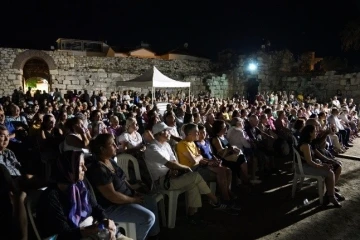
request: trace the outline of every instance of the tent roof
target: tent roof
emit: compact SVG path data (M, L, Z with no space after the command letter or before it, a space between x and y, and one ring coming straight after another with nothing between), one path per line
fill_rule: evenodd
M183 88L190 87L190 82L186 82L178 81L172 79L168 77L163 74L154 66L154 67L147 70L144 74L140 76L128 81L117 81L116 85L119 86L136 87L143 88L147 87L164 88Z

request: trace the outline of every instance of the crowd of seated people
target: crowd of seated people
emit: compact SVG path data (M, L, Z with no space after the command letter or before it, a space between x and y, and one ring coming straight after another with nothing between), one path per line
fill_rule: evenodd
M108 99L103 92L91 96L86 92L70 92L64 97L56 90L50 93L24 94L17 90L12 97L6 97L1 100L0 113L0 144L1 190L4 196L0 214L12 220L3 225L14 222L5 234L13 239L28 239L27 221L24 203L28 191L46 187L38 203L37 220L38 230L43 238L56 235L58 239L81 239L98 233L100 223L109 230L112 239L116 239L116 228L114 222L135 222L137 239L159 239L160 233L157 203L150 189L187 191L187 218L190 225L207 225L198 210L202 205L201 195L206 195L213 209L237 216L241 210L237 202L237 186L250 188L267 180L268 175L280 172L282 156L289 156L292 145L300 154L305 174L323 176L326 184L325 204L331 203L339 208L344 198L336 184L341 176L342 164L335 157L347 151L358 134L360 123L353 100L339 102L335 97L330 104L320 104L309 101L296 101L293 96L289 102L258 96L252 105L242 98L226 99L191 97L191 104L187 97L173 98L162 116L149 98L126 91L122 94L114 93ZM139 191L133 186L134 175L130 168L130 180L116 162L116 155L125 153L134 156L139 164L142 179L148 187ZM208 182L217 182L219 197L209 189Z

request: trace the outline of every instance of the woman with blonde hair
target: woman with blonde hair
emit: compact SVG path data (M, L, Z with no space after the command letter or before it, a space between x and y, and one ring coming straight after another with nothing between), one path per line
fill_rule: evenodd
M120 135L117 140L120 145L120 151L122 152L131 153L135 153L139 151L144 151L145 149L145 145L143 144L143 140L139 132L138 131L138 126L137 121L135 118L131 117L126 120L125 128L125 132Z

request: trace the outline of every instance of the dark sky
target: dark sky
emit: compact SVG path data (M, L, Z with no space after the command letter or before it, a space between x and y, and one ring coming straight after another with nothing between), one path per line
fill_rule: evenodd
M110 45L127 46L138 45L142 40L151 44L156 52L173 48L187 42L190 50L206 56L214 56L220 49L233 48L239 51L246 52L259 48L263 38L269 39L274 48L287 48L296 53L308 50L314 50L318 56L341 55L341 49L339 33L347 21L360 15L358 0L327 1L321 0L240 0L204 1L200 0L166 1L133 0L129 1L119 0L46 0L12 1L6 0L1 5L1 9L9 9L0 16L3 31L0 37L0 46L11 47L49 49L58 37L95 40L107 40Z

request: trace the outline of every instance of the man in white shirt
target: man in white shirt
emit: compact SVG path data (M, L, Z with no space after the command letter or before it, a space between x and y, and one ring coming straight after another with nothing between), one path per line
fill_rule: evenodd
M340 108L341 106L339 100L337 100L337 96L334 96L333 101L332 99L332 103L335 107Z
M168 142L170 138L169 130L172 129L162 122L154 125L152 130L155 140L147 146L145 153L145 159L150 174L153 180L161 189L170 190L178 190L183 189L187 191L188 212L188 217L191 224L201 224L200 217L196 216L197 208L202 207L201 194L207 195L215 209L219 209L224 210L229 208L226 204L222 204L214 194L212 194L208 186L201 176L196 172L192 172L191 168L187 166L179 164Z
M337 108L333 108L331 111L331 115L329 116L327 120L329 124L334 124L336 127L338 133L339 139L345 147L351 147L354 146L349 143L350 135L350 129L344 126L341 122L339 118L338 119L339 112Z
M231 146L232 145L237 147L241 150L244 150L244 148L251 148L251 143L250 145L249 139L245 134L244 129L243 131L244 125L244 123L242 119L238 117L232 119L231 124L232 127L228 130L227 135L226 135L228 140Z

